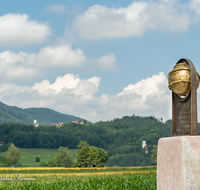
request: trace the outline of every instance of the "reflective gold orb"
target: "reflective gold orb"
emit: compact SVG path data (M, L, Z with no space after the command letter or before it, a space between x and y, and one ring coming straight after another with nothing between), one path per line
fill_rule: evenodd
M189 94L191 87L191 70L188 64L186 63L179 63L175 65L173 70L168 73L168 88L174 92L174 93L179 95L182 96L186 96ZM196 72L196 81L197 87L198 89L200 77L197 71Z

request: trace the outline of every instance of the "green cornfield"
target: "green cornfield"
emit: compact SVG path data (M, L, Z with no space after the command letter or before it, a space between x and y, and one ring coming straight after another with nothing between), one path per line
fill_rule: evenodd
M62 190L66 189L71 190L156 190L156 174L136 174L132 175L128 174L129 175L118 175L86 176L53 176L39 177L35 177L35 181L22 181L15 179L17 178L13 178L9 181L0 181L0 190L9 190L13 189L20 190Z

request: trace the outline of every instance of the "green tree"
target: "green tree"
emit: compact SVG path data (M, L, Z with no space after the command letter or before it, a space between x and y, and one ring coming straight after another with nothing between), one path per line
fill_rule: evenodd
M56 167L57 163L56 162L56 158L52 158L48 163L48 167Z
M18 148L12 143L8 149L7 154L6 152L6 156L9 162L12 166L17 163L20 157L20 152Z
M103 150L99 148L93 146L89 146L85 141L81 141L78 146L79 149L77 159L77 163L79 166L83 166L83 164L86 168L88 165L95 166L100 163L104 163L106 162L108 157L107 153Z
M79 166L85 165L83 166L87 167L90 163L90 156L89 149L89 145L84 145L86 146L82 146L82 148L78 150L77 163Z
M88 146L90 145L86 143L88 142L84 141L81 140L79 144L80 145L77 145L79 152L83 146Z
M70 167L72 166L73 162L70 156L70 152L68 148L63 147L59 147L57 156L56 157L56 161L58 165L59 166L66 167Z
M38 157L36 157L35 162L40 162L40 158Z
M6 166L7 165L9 165L9 162L6 156L3 156L1 159L1 163Z
M158 146L157 145L153 145L153 149L151 157L153 158L155 164L157 164L157 150Z
M47 162L43 160L43 162L42 160L39 164L39 166L44 167L48 166L47 165Z
M98 148L99 160L100 158L100 163L106 163L106 162L108 158L108 154L105 152L106 151L100 148Z
M97 147L91 146L89 146L89 161L91 166L95 166L100 163L99 151Z

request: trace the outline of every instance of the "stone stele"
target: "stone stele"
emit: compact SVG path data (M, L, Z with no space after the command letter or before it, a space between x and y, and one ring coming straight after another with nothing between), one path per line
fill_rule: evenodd
M159 139L158 143L157 166L157 190L200 190L200 136L177 136L175 137L171 137L163 138Z

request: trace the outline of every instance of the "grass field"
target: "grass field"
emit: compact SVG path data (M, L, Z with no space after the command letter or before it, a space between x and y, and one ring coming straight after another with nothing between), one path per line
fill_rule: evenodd
M34 167L39 166L39 163L35 162L36 157L39 157L40 159L40 161L45 160L47 162L52 158L56 156L57 154L57 150L59 149L51 149L33 148L34 149L19 148L21 157L20 158L18 162L24 166L24 167L28 166L32 166ZM73 159L77 157L77 153L78 149L70 149L71 153L71 155ZM6 156L6 152L1 152L0 155L1 157ZM73 155L74 153L74 157ZM1 163L0 165L1 167Z

